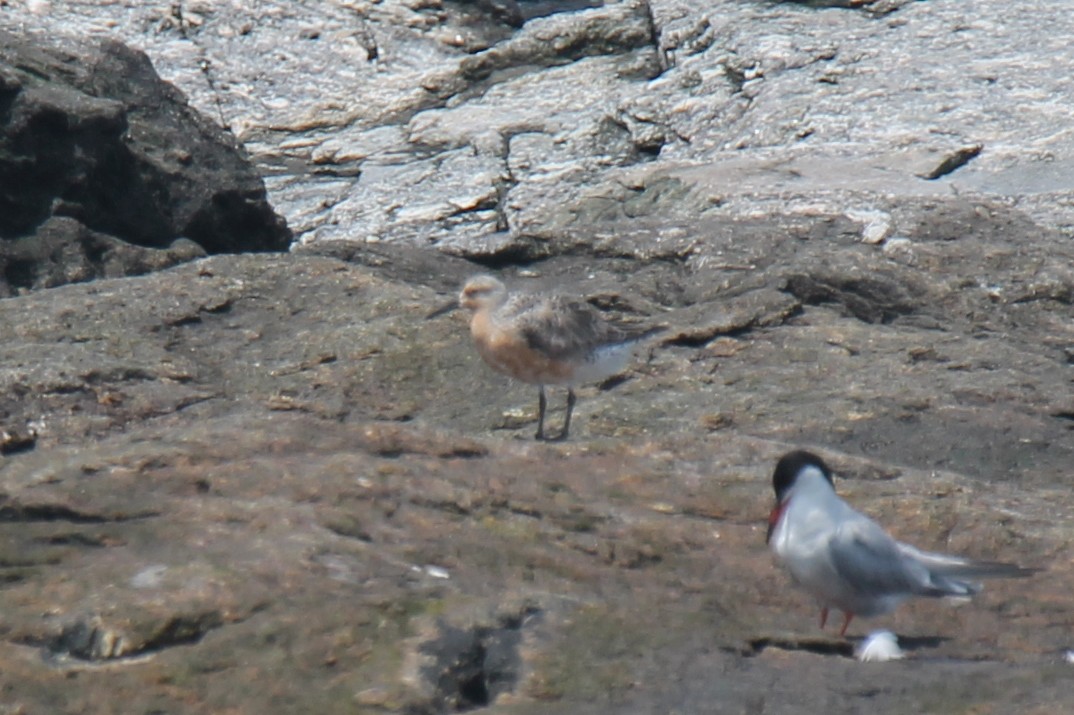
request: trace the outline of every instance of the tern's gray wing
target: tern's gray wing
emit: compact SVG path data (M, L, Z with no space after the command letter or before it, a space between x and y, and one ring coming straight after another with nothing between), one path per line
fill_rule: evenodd
M904 555L897 542L888 535L877 523L861 515L854 519L849 519L837 529L828 545L833 565L844 582L863 597L881 597L889 595L912 594L943 595L931 592L935 590L927 568Z

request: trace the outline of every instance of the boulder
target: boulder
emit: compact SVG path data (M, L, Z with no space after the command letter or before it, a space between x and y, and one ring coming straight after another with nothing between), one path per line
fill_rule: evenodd
M285 250L291 239L285 221L273 212L266 199L263 182L233 137L189 106L180 91L159 79L146 55L115 41L92 43L70 41L48 46L0 31L0 265L0 295L105 275L135 274L200 254L192 248L169 249L178 239L187 239L208 253Z

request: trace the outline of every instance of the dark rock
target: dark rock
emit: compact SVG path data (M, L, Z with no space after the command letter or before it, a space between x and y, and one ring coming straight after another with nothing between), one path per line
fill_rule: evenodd
M200 245L187 239L178 239L166 248L142 247L90 229L78 221L68 217L50 217L38 226L31 236L0 241L0 297L5 297L21 291L51 287L98 278L139 275L205 256L206 252Z
M465 9L471 8L481 15L490 17L494 20L516 28L520 27L524 24L525 20L520 4L515 0L457 0L455 4Z
M554 66L569 63L586 57L630 53L640 49L647 49L652 57L651 77L660 73L652 41L651 20L642 4L621 4L604 13L581 14L569 21L549 25L536 30L530 35L513 37L483 53L463 59L459 66L461 77L469 81L484 80L497 71L526 66Z
M10 455L32 450L36 445L36 434L32 429L20 428L14 429L0 429L0 455Z
M521 662L519 651L523 621L537 618L537 613L531 612L490 625L475 625L464 628L440 622L437 637L425 641L419 649L429 663L423 667L423 676L435 687L429 708L434 712L463 712L486 707L502 695L513 691L517 684Z
M350 263L375 268L380 274L393 280L429 287L441 293L454 294L460 289L465 279L478 272L478 267L472 262L402 243L373 243L338 240L296 246L292 251L298 255L314 255L334 258Z
M558 13L569 12L585 9L599 7L604 4L604 0L520 0L517 4L520 12L526 20Z
M808 274L794 273L786 278L785 290L806 304L836 303L856 318L868 322L889 322L897 317L913 313L920 304L920 298L913 294L925 291L910 289L894 276L872 271L858 273L835 271L819 268L816 272Z
M286 249L291 238L284 222L269 208L262 183L231 136L190 108L179 91L159 79L145 55L114 41L91 47L69 43L62 48L46 47L0 31L0 261L4 262L9 295L12 289L51 286L73 281L152 270L199 255L197 251L172 245L179 237L191 240L210 253ZM122 249L122 243L167 251L167 258L145 251Z
M127 658L171 647L198 642L206 633L220 626L223 619L219 612L210 611L203 613L173 615L163 619L147 617L143 623L131 622L130 614L125 614L119 623L111 624L99 616L76 620L63 627L58 634L41 644L56 656L67 656L86 661L103 661Z

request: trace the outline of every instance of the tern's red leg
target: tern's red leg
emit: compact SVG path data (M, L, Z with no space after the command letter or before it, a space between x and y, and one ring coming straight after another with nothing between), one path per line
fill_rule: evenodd
M852 619L854 618L854 614L847 611L844 615L844 622L839 634L841 638L844 637L847 629Z
M822 631L825 627L828 617L829 613L829 609L826 607L822 607L820 617L820 628Z

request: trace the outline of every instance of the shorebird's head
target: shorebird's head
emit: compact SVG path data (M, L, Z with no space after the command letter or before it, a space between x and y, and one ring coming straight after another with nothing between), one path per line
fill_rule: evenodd
M806 474L810 474L810 478L821 478L827 482L830 488L834 485L831 470L821 457L804 450L796 450L782 456L778 462L773 475L773 489L775 493L777 503L785 501L791 489L797 485L800 479L805 480Z
M472 311L493 308L503 303L507 296L506 286L498 279L490 275L485 274L470 278L463 287L459 296L458 303L460 307Z
M831 471L827 464L819 456L804 450L796 450L782 456L778 462L772 479L775 496L775 505L770 514L766 542L770 541L773 533L789 502L792 495L792 490L801 483L805 489L821 488L834 489Z

